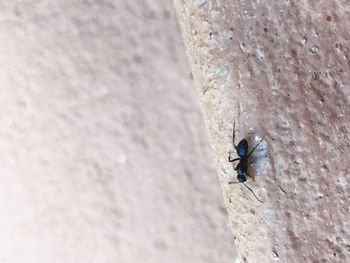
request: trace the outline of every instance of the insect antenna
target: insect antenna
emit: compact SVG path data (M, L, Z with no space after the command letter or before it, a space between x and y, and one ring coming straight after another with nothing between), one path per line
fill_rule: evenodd
M264 202L259 199L255 194L254 191L243 182L241 182L245 185L246 189L247 188L252 192L254 196L259 202L264 203ZM234 182L229 182L229 184L235 184L242 183L240 182L238 181Z
M246 187L247 188L252 192L255 197L259 202L264 203L264 202L259 199L255 194L253 190L250 188L243 182L243 183Z

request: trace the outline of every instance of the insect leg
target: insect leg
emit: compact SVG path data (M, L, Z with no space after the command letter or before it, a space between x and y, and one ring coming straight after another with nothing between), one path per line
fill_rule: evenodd
M246 175L253 179L253 181L255 181L255 177L251 176L247 171L246 174Z
M259 142L252 150L247 156L247 158L254 152L256 148L260 145L263 140L263 137Z
M229 184L236 184L241 182L236 181L238 182L229 182Z
M232 141L234 147L237 151L237 148L234 141L235 141L235 121L233 124L233 128Z
M231 153L229 153L228 161L230 162L234 162L235 161L240 160L240 157L233 159L231 159Z

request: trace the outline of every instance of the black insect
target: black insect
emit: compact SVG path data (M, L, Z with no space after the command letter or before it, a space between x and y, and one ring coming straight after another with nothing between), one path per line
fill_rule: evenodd
M231 159L231 151L229 154L228 161L231 162L239 161L239 162L235 168L237 172L237 182L229 182L229 184L242 183L252 192L255 197L259 202L264 203L264 202L259 199L255 194L253 190L246 185L245 182L247 180L246 176L252 177L254 179L251 175L249 175L247 171L248 169L248 162L249 158L254 151L259 146L263 139L261 139L259 143L248 153L248 149L249 147L248 142L246 139L242 139L236 147L235 142L235 125L234 123L233 130L233 145L239 157L234 159Z

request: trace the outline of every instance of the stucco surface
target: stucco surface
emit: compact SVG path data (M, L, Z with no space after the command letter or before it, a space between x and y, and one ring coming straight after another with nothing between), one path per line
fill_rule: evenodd
M63 262L67 263L190 262L233 262L234 248L222 195L208 147L208 141L181 38L171 1L50 1L0 1L0 81L1 85L0 94L0 263L54 263Z
M350 174L349 162L350 154L350 75L349 50L350 6L348 1L205 1L175 0L177 11L185 40L192 63L194 78L202 99L202 104L226 201L238 251L243 262L350 262ZM254 182L249 177L247 183L264 203L259 203L243 185L227 184L237 179L234 167L227 161L228 151L234 151L232 144L232 123L236 121L236 139L250 138L251 146L264 137L264 141L255 153L255 163L247 170L256 177Z

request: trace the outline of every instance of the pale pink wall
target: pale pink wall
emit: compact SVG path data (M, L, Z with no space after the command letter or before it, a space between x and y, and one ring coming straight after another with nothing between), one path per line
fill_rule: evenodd
M207 136L184 49L171 2L163 1L0 1L0 84L0 168L0 263L7 263L83 263L208 262L232 262L234 255L232 236L227 227L228 221L212 159L209 153Z

